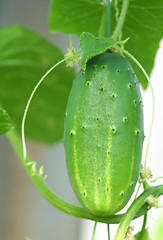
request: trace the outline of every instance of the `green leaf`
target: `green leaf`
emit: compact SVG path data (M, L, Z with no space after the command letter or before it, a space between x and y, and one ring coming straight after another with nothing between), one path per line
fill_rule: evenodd
M149 233L147 229L143 229L143 230L136 234L134 237L135 240L151 240Z
M105 0L52 0L50 8L49 21L49 27L52 32L63 32L67 34L75 34L79 36L83 32L89 32L96 36L98 36L100 25L103 15L106 11L106 4Z
M64 57L60 49L45 39L30 30L16 26L0 29L0 101L18 127L19 132L21 127L22 118L26 104L33 89L45 72ZM33 99L27 116L25 131L26 135L31 139L47 143L54 143L61 139L63 134L64 116L68 97L74 75L74 70L70 68L67 68L65 62L63 64L57 67L44 81L36 93Z
M6 111L7 110L4 110L0 105L0 135L4 134L15 127L15 123L12 121L10 117Z
M122 33L122 38L125 39L130 36L130 39L125 46L125 49L129 51L144 67L148 74L150 74L154 64L154 59L157 51L159 47L159 43L163 36L163 0L152 1L154 0L134 0L130 1L128 10L127 14ZM137 76L143 87L146 88L147 86L147 81L141 71L132 61L130 61L133 66ZM115 0L113 0L112 5L112 30L114 30L116 24L115 17L115 10L114 8ZM122 0L118 0L119 4L118 6L120 10L122 6Z
M103 38L95 37L91 34L89 33L85 33L85 32L81 34L79 47L78 50L79 51L81 55L80 59L81 59L80 61L82 69L85 70L86 68L86 64L87 60L96 55L107 50L108 49L115 46L114 45L118 42L117 41L111 38Z

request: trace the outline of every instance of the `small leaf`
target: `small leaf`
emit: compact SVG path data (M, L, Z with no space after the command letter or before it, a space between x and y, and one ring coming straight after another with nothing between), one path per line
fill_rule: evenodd
M81 56L81 66L84 71L86 68L86 64L87 60L96 55L107 50L108 49L115 46L114 45L118 42L117 41L111 38L103 38L95 37L91 34L89 33L85 33L85 32L81 34L79 47L78 50L80 52Z
M134 237L135 240L152 240L150 237L149 233L147 229L143 229L143 230L136 234Z
M5 110L1 108L1 105L0 108L0 135L4 134L15 127L15 126L14 122L13 122L8 114Z
M75 34L79 36L83 32L91 32L93 35L98 36L99 29L103 14L106 12L106 4L105 0L56 0L52 0L50 8L49 21L49 27L52 32L63 32L67 34Z
M134 1L130 1L127 14L122 33L122 39L129 37L131 38L125 46L126 51L127 50L140 62L150 76L154 63L154 59L157 51L159 47L159 43L163 36L163 0L152 1L154 0L136 0ZM146 79L141 71L133 62L128 59L132 64L138 78L144 88L146 88L148 83ZM112 2L112 17L111 21L112 25L112 30L114 30L116 24L115 15L116 17L114 6L116 1L114 0ZM118 8L121 9L123 0L119 0L118 3L119 3Z
M22 119L27 102L32 91L40 79L46 72L50 68L59 61L63 59L64 57L60 49L39 35L28 29L16 26L4 28L0 29L0 99L0 103L2 104L18 127L20 133L21 127ZM65 62L57 67L54 71L50 73L41 85L35 95L30 106L26 121L25 134L31 139L46 143L54 143L60 140L63 136L64 122L64 115L66 108L68 98L74 76L74 69L66 67Z

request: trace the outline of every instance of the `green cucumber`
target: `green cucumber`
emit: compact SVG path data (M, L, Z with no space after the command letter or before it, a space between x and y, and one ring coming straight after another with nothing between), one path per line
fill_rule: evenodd
M83 206L90 212L95 215L102 216L109 216L114 214L123 208L129 200L134 190L139 175L144 136L143 123L143 111L142 100L138 81L132 68L127 60L123 57L114 53L104 53L94 57L88 61L86 71L80 71L74 81L69 98L65 116L64 141L67 168L70 181L73 189L77 197Z

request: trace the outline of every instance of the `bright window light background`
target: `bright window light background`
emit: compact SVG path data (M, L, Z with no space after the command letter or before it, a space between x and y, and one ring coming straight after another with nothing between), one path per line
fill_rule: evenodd
M153 129L150 144L147 161L147 167L149 167L153 175L153 179L159 176L163 176L163 39L160 43L160 47L156 55L154 67L150 79L154 88L155 102L155 116ZM146 91L142 90L142 95L144 107L144 131L146 136L143 148L143 153L142 162L144 161L149 133L151 124L152 112L152 98L150 86ZM154 232L162 216L163 220L163 210L154 208L148 212L148 220L147 225L151 234L153 240L154 240ZM91 240L93 230L94 222L89 221L85 220L82 220L81 225L80 231L81 235L80 236L80 240ZM95 240L103 240L108 239L107 234L107 224L98 223L96 230ZM143 218L141 217L131 223L131 226L135 226L134 234L141 230ZM110 225L110 234L111 240L113 240L115 235L116 230L119 225ZM156 181L153 185L160 185L163 181L163 179ZM160 202L163 206L163 198L160 197ZM131 200L127 206L131 206L130 205L132 201ZM125 212L126 208L120 212ZM133 193L132 200L133 200L134 195ZM140 195L142 189L139 192Z

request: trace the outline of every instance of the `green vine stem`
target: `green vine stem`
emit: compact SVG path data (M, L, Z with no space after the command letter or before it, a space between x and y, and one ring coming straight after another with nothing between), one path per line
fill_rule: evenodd
M125 19L126 16L129 3L129 0L123 0L123 2L121 12L119 17L118 22L114 31L111 37L114 39L117 39L119 35L121 32Z
M148 189L139 196L131 205L125 214L120 224L116 233L115 238L114 240L124 240L125 238L126 233L131 221L132 221L136 213L142 206L145 202L148 196L152 195L153 196L158 196L163 194L163 185L162 185Z
M111 225L107 224L108 236L108 240L110 240L110 226Z
M97 224L97 222L95 222L94 225L92 237L92 240L95 240L95 235Z
M105 10L102 16L100 25L99 32L98 36L102 38L106 38L105 37L109 38L111 34L111 5L110 0L107 0L106 12Z
M143 232L145 229L147 221L147 214L145 214L144 217L143 223L141 231Z
M64 212L70 215L75 217L82 218L95 221L96 222L100 222L110 224L116 224L120 223L124 215L125 214L118 214L113 216L107 217L101 217L95 216L87 212L87 210L83 208L75 206L71 204L66 202L60 198L55 194L52 191L47 185L44 179L40 176L36 174L35 175L31 174L31 169L32 167L28 163L32 162L28 155L27 154L26 162L24 161L23 156L23 150L21 142L19 136L16 131L17 130L11 130L6 134L15 151L19 158L21 163L25 169L27 173L38 190L47 201L55 207ZM137 218L145 214L148 210L148 206L146 203L138 212L135 216L134 218ZM155 187L150 189L150 195L157 195L157 191L158 187Z

